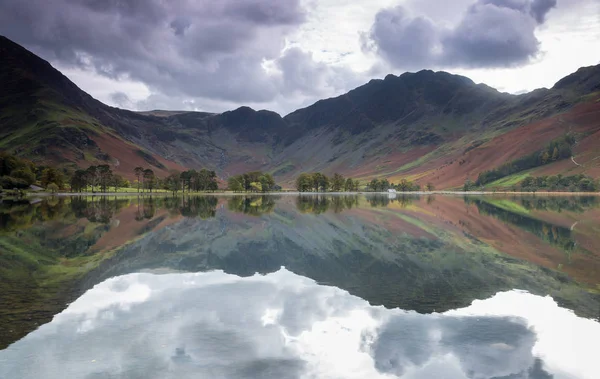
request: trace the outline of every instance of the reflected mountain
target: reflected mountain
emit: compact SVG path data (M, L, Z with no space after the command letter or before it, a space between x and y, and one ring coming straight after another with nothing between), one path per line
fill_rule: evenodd
M600 210L595 198L544 199L543 203L534 198L463 198L442 196L339 196L310 194L301 196L204 196L108 198L54 198L35 203L3 203L0 207L0 287L0 323L11 326L0 331L0 348L4 347L50 319L87 290L111 277L150 270L161 272L177 271L192 272L219 270L244 277L275 272L283 266L292 272L345 290L375 305L431 313L468 306L473 300L489 298L500 291L522 289L541 296L551 295L561 306L574 310L579 316L600 318L600 250Z

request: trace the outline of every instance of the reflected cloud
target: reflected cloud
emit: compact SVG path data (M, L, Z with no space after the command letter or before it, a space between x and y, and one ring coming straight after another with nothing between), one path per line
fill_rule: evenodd
M600 324L577 317L572 313L558 307L553 300L517 291L502 293L464 309L429 315L371 306L365 301L335 287L320 285L311 280L282 269L272 274L243 278L218 271L194 274L132 274L107 280L88 291L54 319L0 353L0 378L193 378L202 377L225 378L424 378L443 377L452 379L467 378L587 378L596 373L593 356L584 352L595 350L573 341L600 341ZM534 317L542 311L550 321L557 314L562 326L576 335L549 346L548 341L565 335ZM576 368L572 367L571 353L579 357ZM528 302L535 303L535 309L521 306Z

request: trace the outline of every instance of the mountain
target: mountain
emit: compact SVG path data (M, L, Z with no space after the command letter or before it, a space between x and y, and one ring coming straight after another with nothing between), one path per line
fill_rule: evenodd
M421 183L432 182L438 189L460 187L466 179L539 151L551 142L569 133L575 136L572 159L561 159L530 170L532 174L585 174L600 178L600 94L600 66L583 68L561 80L551 89L540 89L524 95L509 95L461 76L426 70L372 81L336 98L326 99L282 117L276 113L244 107L219 114L202 112L164 111L133 112L107 106L89 96L47 62L6 38L0 36L0 89L0 149L40 162L73 168L105 163L112 165L114 171L132 179L134 166L152 167L160 176L172 169L197 168L204 167L215 170L221 178L249 170L269 171L285 186L291 186L298 173L309 171L337 172L365 180L382 176L394 181L405 177Z

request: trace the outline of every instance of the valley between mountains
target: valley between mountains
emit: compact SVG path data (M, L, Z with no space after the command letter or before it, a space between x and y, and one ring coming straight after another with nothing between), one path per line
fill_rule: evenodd
M92 98L47 62L7 38L0 37L0 150L44 164L61 166L68 169L108 163L114 172L133 179L136 166L150 167L160 176L166 176L170 170L209 168L215 170L223 184L230 176L253 170L270 172L284 188L292 188L294 180L301 172L339 173L366 181L375 178L387 178L391 183L405 178L421 184L432 183L436 189L459 189L468 178L474 180L482 173L536 154L542 155L547 146L567 136L572 140L569 156L549 156L542 164L523 170L517 170L488 185L497 189L514 185L527 176L584 174L596 179L600 178L600 66L585 67L559 81L554 87L520 95L506 94L461 76L427 70L374 80L341 96L326 99L282 117L277 113L245 107L219 114L202 112L164 111L135 112L111 107Z

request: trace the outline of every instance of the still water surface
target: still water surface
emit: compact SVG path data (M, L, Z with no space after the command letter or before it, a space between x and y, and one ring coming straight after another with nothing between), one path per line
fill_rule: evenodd
M3 202L0 210L0 379L25 378L588 378L600 378L600 197L559 197L335 196L298 196L122 198L54 198L32 204Z

